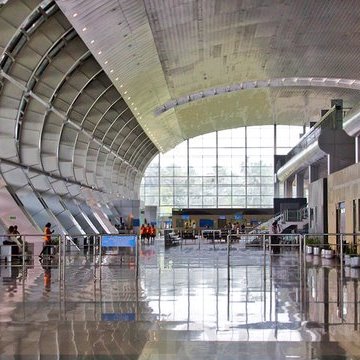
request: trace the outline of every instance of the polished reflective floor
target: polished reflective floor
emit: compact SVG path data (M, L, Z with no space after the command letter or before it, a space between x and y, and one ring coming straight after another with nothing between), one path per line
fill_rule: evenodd
M170 359L360 359L359 270L341 267L339 261L300 256L298 249L282 249L280 254L271 255L258 248L245 248L241 243L232 244L229 257L226 244L190 244L165 249L160 239L153 245L141 245L139 278L137 282L134 257L108 251L101 259L90 252L74 252L67 254L65 267L59 267L58 259L40 262L36 258L25 270L20 266L0 266L0 359Z

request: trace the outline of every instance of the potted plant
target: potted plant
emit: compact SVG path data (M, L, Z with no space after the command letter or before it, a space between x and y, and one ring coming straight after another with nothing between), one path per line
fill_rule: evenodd
M313 253L313 243L314 239L310 237L308 237L306 238L305 251L307 255L312 255Z
M353 251L351 255L350 253L350 262L351 260L350 266L354 268L360 267L360 257L355 247L352 247Z
M325 244L322 249L321 251L321 255L323 258L330 259L334 257L334 251L329 244Z
M312 252L314 256L319 256L320 254L320 239L316 237L313 237L308 239L311 240Z

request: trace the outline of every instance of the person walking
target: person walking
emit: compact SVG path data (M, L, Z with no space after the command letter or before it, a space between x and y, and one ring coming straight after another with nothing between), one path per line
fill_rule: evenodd
M43 257L43 255L50 256L51 254L51 234L54 233L54 230L51 230L51 223L47 223L45 226L44 231L44 243L43 248L40 254L39 253L40 261Z

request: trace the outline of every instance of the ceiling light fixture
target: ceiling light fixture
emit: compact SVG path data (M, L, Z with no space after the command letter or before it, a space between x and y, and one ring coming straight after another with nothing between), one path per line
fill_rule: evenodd
M78 15L78 13L74 13L73 16L73 17L77 17Z
M101 55L102 53L101 49L99 52L98 50L98 55Z
M95 40L91 40L91 42L89 43L94 44Z
M82 30L84 33L87 29L87 27L84 27Z

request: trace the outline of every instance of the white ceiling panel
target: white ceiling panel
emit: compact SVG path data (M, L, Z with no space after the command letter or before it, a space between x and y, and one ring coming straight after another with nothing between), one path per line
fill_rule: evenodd
M107 0L63 1L57 0L58 4L122 95L143 128L159 150L165 151L187 138L219 129L255 124L303 124L316 119L321 109L328 106L331 98L343 98L346 106L353 107L360 99L357 83L360 79L360 22L360 8L355 0L343 1L339 0L321 1L245 0L241 1L225 0L166 0ZM248 84L247 90L213 96L204 99L202 94L208 94L217 89L233 88L244 83ZM297 89L291 88L295 78L302 78L297 84ZM280 86L275 79L280 79L282 89L264 89ZM162 111L156 111L166 104L173 104ZM262 82L266 85L257 87Z

